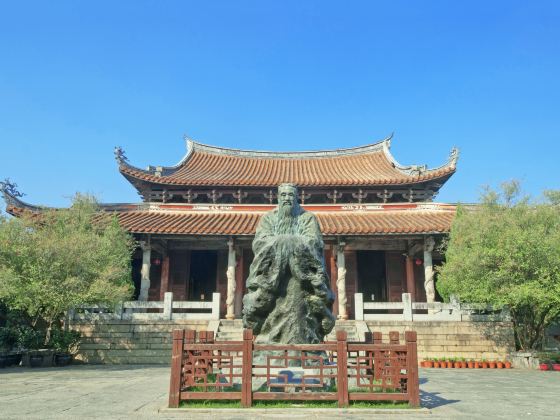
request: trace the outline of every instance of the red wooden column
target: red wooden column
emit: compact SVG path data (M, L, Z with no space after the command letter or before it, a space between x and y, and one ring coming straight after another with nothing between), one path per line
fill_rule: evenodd
M245 283L244 274L245 269L244 262L243 249L239 246L239 250L236 255L237 260L235 274L236 287L235 296L235 301L234 305L235 309L235 314L236 318L242 318L242 301L244 294Z
M332 312L335 317L338 315L338 297L336 281L337 281L337 269L335 257L333 250L329 249L325 251L325 260L328 265L328 269L330 274L330 281L331 279L330 285L331 289L334 293L335 299L333 303Z
M173 330L172 336L173 340L172 353L171 367L170 386L168 408L177 408L180 402L182 371L182 365L183 349L185 334L185 330Z
M336 331L337 347L337 383L338 405L340 407L348 407L349 403L348 386L348 358L347 335L346 331L339 330Z
M409 404L413 407L420 407L419 384L418 364L417 353L417 333L414 331L405 331L405 338L407 350L407 392L409 399Z
M252 406L252 401L253 397L252 392L252 376L253 354L253 335L251 329L243 329L243 340L242 365L241 406L246 408Z
M160 301L164 301L164 293L170 291L169 284L170 259L168 252L163 256L161 270L160 293Z
M414 274L414 260L412 256L408 255L406 257L406 276L407 288L407 292L411 294L411 300L414 301L416 300L416 288Z

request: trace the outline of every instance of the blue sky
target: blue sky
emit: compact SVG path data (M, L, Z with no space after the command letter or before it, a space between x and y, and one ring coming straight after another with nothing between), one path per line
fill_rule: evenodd
M297 1L102 1L0 1L0 178L11 177L32 203L63 207L76 191L94 193L104 202L138 202L136 192L118 172L112 147L122 145L133 165L175 165L186 153L183 134L212 145L263 150L306 150L355 146L379 141L394 131L392 153L401 164L444 164L453 145L462 150L457 172L439 194L438 201L476 201L482 184L496 185L512 178L521 180L526 191L537 196L544 189L559 189L558 163L560 152L560 3L556 1L389 1Z

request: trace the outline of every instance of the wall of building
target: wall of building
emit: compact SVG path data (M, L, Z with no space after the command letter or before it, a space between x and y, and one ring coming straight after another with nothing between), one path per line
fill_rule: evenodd
M387 338L389 331L400 331L403 340L404 331L412 330L417 331L419 359L426 358L461 357L467 359L503 359L515 349L512 323L509 322L425 321L406 322L402 321L366 321L369 330L373 332L379 331Z
M93 323L72 323L71 328L78 331L82 334L82 340L75 360L90 364L169 364L171 355L173 329L193 329L198 331L209 329L209 321L101 321Z
M77 357L78 361L94 364L169 364L171 355L171 335L173 329L218 330L217 325L210 325L209 321L100 321L93 323L74 323L72 328L81 332L83 338ZM510 322L469 322L431 321L424 322L384 321L366 321L367 328L373 332L382 331L384 341L388 341L388 332L398 330L404 339L404 331L413 330L418 333L418 344L419 360L425 358L462 357L466 359L505 359L514 348L513 328ZM346 329L352 330L354 321L344 321ZM241 323L237 321L238 335L241 336Z

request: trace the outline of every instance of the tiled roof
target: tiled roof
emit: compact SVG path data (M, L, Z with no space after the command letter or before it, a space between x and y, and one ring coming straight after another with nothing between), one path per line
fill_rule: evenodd
M277 206L271 205L227 205L223 206L171 204L144 204L103 204L104 214L115 214L123 228L132 233L141 233L208 236L217 235L254 235L260 217ZM456 206L447 204L427 203L401 203L399 204L352 205L309 205L303 207L317 215L323 235L384 235L438 233L449 233L456 210ZM24 207L14 203L7 205L6 212L18 217L27 212L38 215L43 210L39 208Z
M177 234L184 235L254 235L259 219L264 212L200 212L192 211L182 212L148 211L139 210L116 213L122 226L128 231L135 233ZM399 210L395 211L345 212L316 212L323 235L372 235L397 234L442 233L449 232L455 212L447 210Z
M428 169L424 166L403 166L398 164L389 152L390 138L381 142L356 148L309 152L268 152L228 149L209 146L189 141L189 151L186 157L175 167L151 167L146 171L130 165L123 159L119 159L119 171L129 179L164 185L183 186L224 186L275 187L284 182L290 182L302 187L375 186L414 184L436 179L444 181L455 172L456 167L457 153L454 149L448 163L434 169Z

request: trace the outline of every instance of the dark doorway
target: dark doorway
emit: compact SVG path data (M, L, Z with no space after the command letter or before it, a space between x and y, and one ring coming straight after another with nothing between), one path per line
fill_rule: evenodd
M212 293L216 292L217 268L217 251L197 251L193 250L191 253L191 260L190 273L188 285L188 299L198 301L196 300L212 301Z
M365 302L376 301L387 301L386 270L385 255L385 251L357 251L358 281L358 292L363 294L363 298Z

